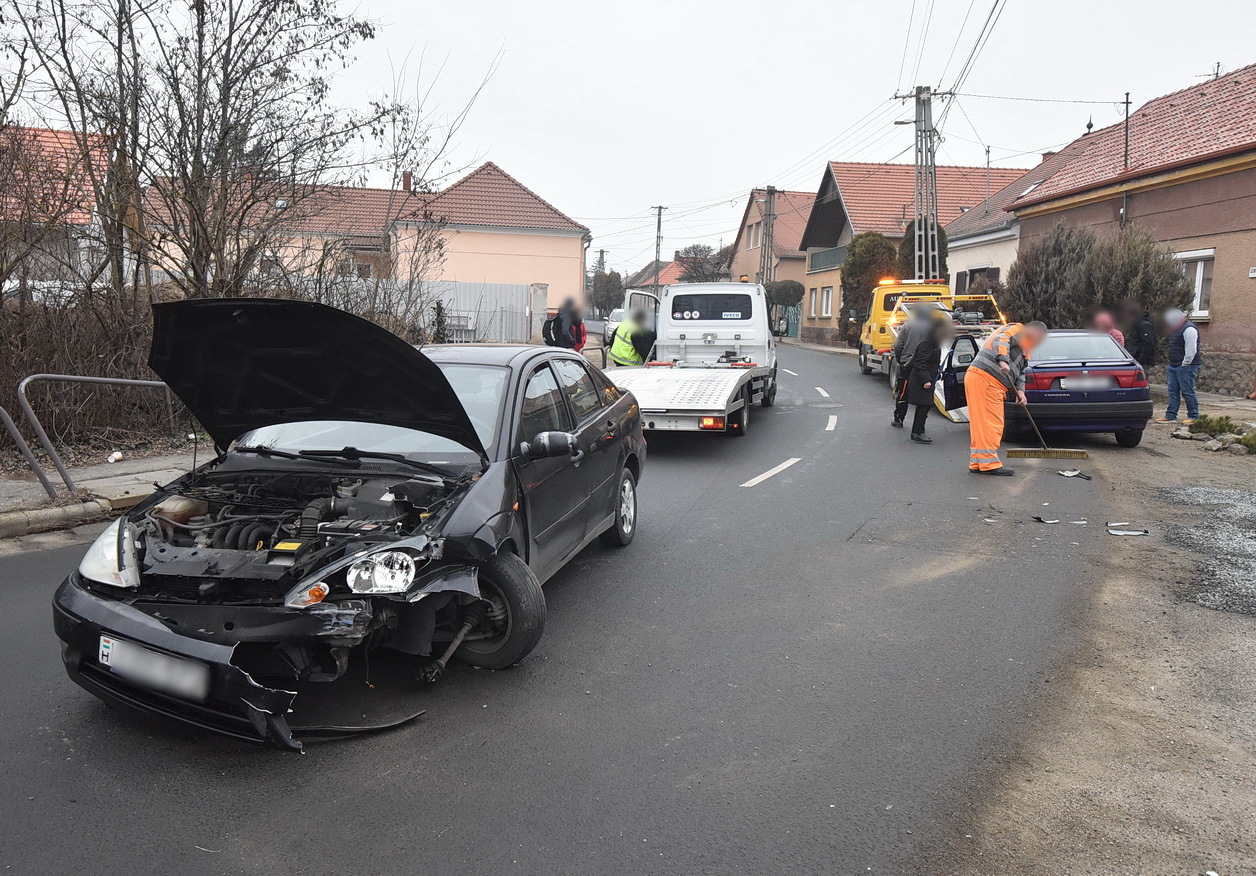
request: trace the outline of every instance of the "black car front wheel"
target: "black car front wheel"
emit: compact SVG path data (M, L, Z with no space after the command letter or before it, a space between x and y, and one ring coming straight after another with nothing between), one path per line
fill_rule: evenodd
M609 528L600 534L600 539L603 544L614 547L622 547L630 544L635 536L637 516L636 481L631 471L624 467L620 475L619 486L616 493L616 505L614 522Z
M482 599L488 603L488 610L479 630L472 632L480 637L466 640L453 655L461 662L485 669L503 669L519 663L533 650L543 634L546 617L546 606L540 583L526 563L514 554L500 553L479 567L479 582Z

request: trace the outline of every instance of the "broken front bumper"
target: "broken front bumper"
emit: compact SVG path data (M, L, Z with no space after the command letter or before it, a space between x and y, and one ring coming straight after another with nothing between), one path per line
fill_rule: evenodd
M252 742L269 741L296 752L303 746L293 738L286 719L296 692L262 686L232 661L237 643L244 641L316 641L350 646L359 643L370 627L371 608L365 599L296 611L276 605L229 609L235 621L226 621L228 607L171 605L164 621L128 604L94 594L73 574L62 584L54 596L54 629L63 644L63 659L71 679L106 702L145 713L165 716L201 728ZM210 677L209 694L203 702L189 700L139 685L117 674L98 661L101 634L127 640L152 650L208 666ZM188 626L206 639L178 633L171 626ZM223 641L207 640L222 635Z

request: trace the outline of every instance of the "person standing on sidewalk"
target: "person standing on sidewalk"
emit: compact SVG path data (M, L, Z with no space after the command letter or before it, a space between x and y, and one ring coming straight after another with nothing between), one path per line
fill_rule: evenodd
M898 332L892 351L892 357L898 368L897 377L894 387L895 407L891 425L896 428L902 428L910 402L908 398L908 383L911 373L915 352L922 341L929 337L935 323L935 309L928 302L921 302L912 307L909 317Z
M1015 323L998 328L983 344L965 374L964 383L970 423L970 455L969 468L971 472L999 476L1011 476L1015 471L1004 466L998 456L1004 430L1004 402L1009 391L1014 391L1018 404L1026 405L1024 372L1033 349L1047 334L1047 326L1039 320L1025 324Z
M1164 321L1168 335L1168 365L1166 370L1168 397L1165 415L1155 421L1161 423L1176 422L1181 402L1186 400L1187 416L1183 422L1190 424L1199 417L1199 408L1195 385L1202 366L1202 349L1199 330L1181 309L1173 308L1165 312Z

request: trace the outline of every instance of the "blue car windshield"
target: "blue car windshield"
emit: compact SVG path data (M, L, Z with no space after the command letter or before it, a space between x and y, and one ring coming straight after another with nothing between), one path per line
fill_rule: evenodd
M277 424L253 430L239 437L233 444L241 447L260 446L292 452L304 450L336 450L351 446L360 450L403 454L417 460L434 464L470 464L478 461L477 453L452 440L425 432L381 423L321 420ZM437 362L438 366L450 383L468 415L483 446L489 450L495 443L510 371L506 367Z
M1111 336L1097 333L1093 334L1048 335L1034 350L1031 356L1031 362L1038 364L1045 362L1111 360L1123 360L1131 357Z

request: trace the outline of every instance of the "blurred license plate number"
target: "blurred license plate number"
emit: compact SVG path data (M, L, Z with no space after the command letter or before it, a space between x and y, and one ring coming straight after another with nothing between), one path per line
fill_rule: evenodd
M98 662L114 673L136 683L158 691L201 702L207 698L210 685L209 668L204 664L159 653L125 640L102 634L99 644Z
M1076 378L1067 378L1060 381L1061 389L1070 390L1098 390L1110 388L1111 383L1107 378L1091 377L1080 377Z

